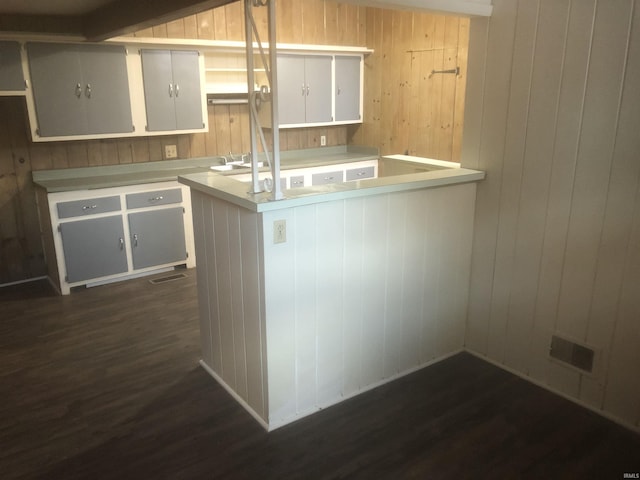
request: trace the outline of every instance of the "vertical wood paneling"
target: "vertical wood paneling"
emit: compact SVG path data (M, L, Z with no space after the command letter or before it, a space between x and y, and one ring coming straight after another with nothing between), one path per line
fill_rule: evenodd
M471 21L471 45L475 45L474 36L488 39L484 61L470 61L470 85L483 85L481 99L468 102L465 144L462 163L488 171L486 180L478 186L466 346L470 349L484 354L514 370L634 427L638 423L640 399L638 340L639 286L638 189L640 166L637 161L640 101L636 86L640 80L638 61L639 6L634 0L509 2L497 0L485 30L483 22ZM591 377L548 360L549 337L555 332L596 348L596 369Z

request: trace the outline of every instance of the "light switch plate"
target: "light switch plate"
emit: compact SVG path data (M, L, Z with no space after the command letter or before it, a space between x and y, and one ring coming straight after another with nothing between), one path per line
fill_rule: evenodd
M165 145L165 157L166 159L170 159L177 158L177 149L176 145Z
M274 244L282 243L286 243L286 220L282 219L283 220L274 220L273 231L274 238L273 240Z

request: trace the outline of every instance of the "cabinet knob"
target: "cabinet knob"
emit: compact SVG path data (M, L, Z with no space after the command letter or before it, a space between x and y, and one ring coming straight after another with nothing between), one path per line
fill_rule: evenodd
M77 83L75 91L75 94L77 98L80 98L82 94L82 87L80 83Z
M179 84L176 84L175 87L175 97L177 98L179 95L180 89Z
M163 196L157 196L155 197L148 198L150 202L154 202L163 200Z
M91 98L92 90L91 84L89 82L86 86L85 94L87 98Z
M173 98L173 84L171 83L169 83L168 91L169 95L169 97Z

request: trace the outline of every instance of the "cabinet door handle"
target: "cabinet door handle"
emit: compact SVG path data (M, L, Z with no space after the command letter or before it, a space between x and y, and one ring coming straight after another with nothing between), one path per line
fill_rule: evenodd
M92 88L90 83L89 82L86 86L86 88L85 93L86 97L90 99L91 97L92 92Z
M305 96L305 87L304 83L301 87L301 92L302 96Z
M310 88L308 84L306 87L306 95L309 96L310 90Z
M75 94L78 99L81 97L82 93L82 87L80 83L77 83L76 87Z
M88 206L83 206L82 209L83 211L96 209L97 207L97 206L95 203L94 205Z
M173 96L173 84L171 83L169 83L168 94L169 92L169 97L172 98Z
M176 84L175 87L175 97L177 98L179 95L180 89L179 84Z
M153 197L149 198L149 201L152 202L159 201L163 200L163 196L155 196L157 197Z
M138 246L138 236L139 235L135 234L133 236L133 246L136 247Z
M337 94L340 95L341 93L341 89L338 85L337 92Z
M120 237L119 240L119 244L120 250L124 250L124 241L122 237Z

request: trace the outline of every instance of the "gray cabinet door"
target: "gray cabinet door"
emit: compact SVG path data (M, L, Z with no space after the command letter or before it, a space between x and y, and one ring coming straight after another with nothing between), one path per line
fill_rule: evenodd
M186 249L184 231L183 207L162 209L130 214L128 216L133 265L133 269L138 269L158 265L178 262L186 260Z
M45 43L28 43L27 48L39 133L41 137L87 134L86 105L84 98L81 67L77 47L72 45L64 45Z
M335 116L336 121L341 121L360 120L360 68L361 58L353 56L335 56Z
M7 91L24 91L25 87L20 51L20 43L12 41L0 41L0 90Z
M278 55L277 59L278 79L278 93L279 125L305 123L305 107L306 93L305 70L305 60L304 56L296 55Z
M145 102L147 117L147 131L168 131L176 129L176 123L172 67L171 54L170 50L141 50Z
M305 77L308 88L306 99L306 113L305 117L307 123L313 123L328 122L332 121L332 104L331 100L332 92L331 56L307 56L305 59Z
M194 51L171 51L174 88L176 126L178 130L193 129L200 129L204 128L202 113L202 95L200 87L199 60L198 52Z
M194 129L204 129L202 114L202 93L200 89L200 80L198 51L176 51L149 49L141 51L144 90L148 131L164 131Z
M66 270L67 280L70 283L88 280L114 274L126 272L128 268L126 254L124 247L124 237L122 217L119 215L103 218L74 221L60 224Z
M82 47L80 51L80 63L82 67L85 100L87 105L87 133L92 134L121 133L131 132L133 128L125 49L121 46L109 45L88 45Z
M132 121L126 62L126 55L124 47L111 45L75 45L40 43L28 43L27 47L39 132L41 137L113 133L126 133L132 131Z

